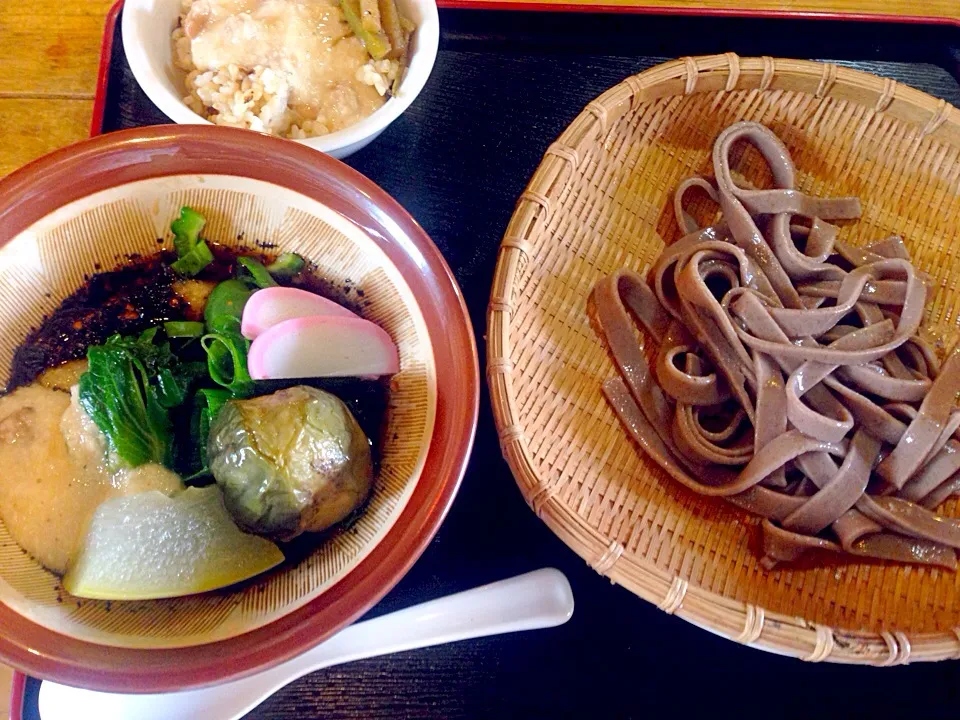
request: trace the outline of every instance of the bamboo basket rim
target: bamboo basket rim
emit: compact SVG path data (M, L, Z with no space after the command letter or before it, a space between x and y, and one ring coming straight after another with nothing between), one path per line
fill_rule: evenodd
M890 666L919 661L935 661L960 658L960 625L947 632L910 633L899 630L876 632L838 628L779 613L713 592L659 568L592 527L556 496L556 489L537 474L537 466L518 416L513 384L510 335L514 285L520 269L520 259L531 255L530 237L539 226L545 225L566 182L574 177L585 147L604 139L617 120L643 102L684 94L752 89L801 91L822 98L852 101L919 128L919 138L931 136L960 146L960 111L945 101L886 78L832 64L770 57L742 57L729 53L672 60L627 78L591 101L547 150L545 156L520 197L501 244L487 312L487 379L501 450L528 505L556 535L597 571L660 609L721 636L752 647L813 662Z

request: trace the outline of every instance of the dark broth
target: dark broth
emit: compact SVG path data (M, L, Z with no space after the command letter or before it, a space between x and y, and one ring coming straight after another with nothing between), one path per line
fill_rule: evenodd
M169 267L167 254L158 254L149 258L136 258L117 270L99 273L88 278L86 284L71 295L31 333L17 350L13 359L7 391L32 382L45 370L71 360L84 357L88 346L102 343L113 333L132 334L163 321L183 318L182 299L173 293L172 286L177 277Z
M34 381L42 371L84 356L89 345L101 344L112 334L135 334L164 321L186 319L186 304L172 289L178 278L168 265L177 258L171 251L163 251L149 257L133 256L119 268L88 276L84 285L67 298L31 332L15 353L6 392ZM315 267L309 267L288 285L305 289L328 298L362 314L363 290L348 282L338 286L314 274ZM196 279L216 282L235 276L237 258L242 255L255 257L267 264L276 257L261 250L236 250L211 243L215 260Z
M89 276L85 284L61 303L25 340L14 355L7 392L32 382L44 371L68 361L84 357L89 346L100 344L116 332L125 335L135 334L164 321L187 319L187 304L173 289L178 278L168 265L176 258L169 250L147 257L133 256L121 267ZM313 378L300 380L266 381L257 383L257 394L265 394L301 383L334 393L345 402L372 443L376 462L380 453L380 440L387 403L387 382L345 378ZM350 281L339 286L321 278L315 272L316 268L308 266L290 285L314 292L363 314L363 290ZM195 279L219 281L235 276L238 256L245 255L268 263L275 259L275 254L247 248L240 251L211 243L215 260Z

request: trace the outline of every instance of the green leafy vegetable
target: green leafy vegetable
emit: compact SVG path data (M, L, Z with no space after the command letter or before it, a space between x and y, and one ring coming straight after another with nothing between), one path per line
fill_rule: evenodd
M243 309L253 290L243 281L236 279L220 282L211 293L207 301L204 312L204 318L207 330L211 333L232 333L239 334Z
M208 410L211 422L215 417L224 404L231 399L231 394L227 389L213 388L206 388L198 391L198 401L202 398L204 407ZM206 443L206 435L204 433L203 442Z
M203 322L172 320L150 328L137 336L110 336L103 345L88 348L89 369L80 379L80 400L85 410L105 434L110 447L123 462L133 466L155 461L195 478L208 474L205 452L206 440L212 422L226 401L251 397L255 386L247 368L248 342L240 333L243 310L248 299L257 289L275 286L278 279L291 279L305 267L304 258L294 253L284 253L268 266L251 257L238 258L237 277L217 284L205 302ZM210 248L200 235L206 225L203 215L185 206L171 226L178 258L170 267L183 276L194 276L215 259Z
M201 362L190 362L180 364L172 368L162 368L157 374L156 379L158 400L164 408L177 408L187 402L191 388L199 381L205 378L207 374L207 369L205 364Z
M205 225L205 218L190 207L184 206L181 210L179 218L172 222L171 230L174 234L174 245L179 259L171 264L171 268L179 274L188 277L193 277L213 261L213 255L205 241L200 238L199 234Z
M160 402L156 388L149 383L149 375L143 363L127 348L118 343L90 347L87 354L89 370L81 376L79 383L79 398L81 405L106 436L110 447L124 461L133 467L152 462L171 465L171 424L167 411Z
M158 342L160 328L156 325L137 336L112 335L102 346L93 346L88 349L88 371L81 376L79 383L79 398L82 406L105 435L111 448L124 462L135 467L150 461L173 467L171 411L185 404L191 396L193 387L207 377L207 368L204 362L183 362L171 350L169 342Z
M109 337L105 342L105 346L117 349L122 349L128 352L144 366L146 372L152 376L158 374L160 369L174 365L178 361L171 351L168 343L156 343L159 327L151 327L138 336L123 336L116 334Z
M232 395L227 389L213 389L205 388L198 391L193 401L193 412L191 420L191 453L187 466L187 481L194 481L210 474L208 466L207 453L207 447L210 428L224 404L231 399Z
M147 329L142 332L134 342L142 347L148 344L153 344L159 331L159 326L154 326ZM124 340L123 336L115 335L110 337L116 342L121 342Z
M276 280L287 280L291 279L302 271L305 266L305 261L301 255L294 253L282 253L275 261L265 268Z
M246 256L238 258L238 273L243 269L256 286L260 289L277 286L276 282L263 264L252 258Z
M214 382L230 391L233 397L244 398L253 395L254 385L247 368L247 340L238 334L229 333L211 333L202 337L201 343L207 354L209 376Z
M197 338L202 336L205 330L203 322L195 321L169 321L164 323L163 327L168 337L173 338Z

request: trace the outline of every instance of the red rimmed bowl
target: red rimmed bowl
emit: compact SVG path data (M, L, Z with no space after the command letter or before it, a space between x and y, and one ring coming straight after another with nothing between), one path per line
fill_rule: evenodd
M419 225L378 186L343 164L300 145L246 131L213 127L165 126L109 134L60 150L29 165L0 182L0 377L4 382L13 351L32 326L82 283L84 274L116 264L127 254L156 251L159 241L169 243L168 223L182 203L197 207L209 218L205 235L227 245L267 243L308 256L326 279L364 289L365 314L386 328L400 347L401 369L392 386L381 468L373 501L354 529L320 545L313 554L252 585L185 599L129 604L76 603L56 587L56 579L19 550L0 521L0 660L39 678L106 691L157 692L213 684L259 671L310 648L362 614L399 581L432 539L453 500L468 459L477 421L479 374L474 336L462 296L442 256Z

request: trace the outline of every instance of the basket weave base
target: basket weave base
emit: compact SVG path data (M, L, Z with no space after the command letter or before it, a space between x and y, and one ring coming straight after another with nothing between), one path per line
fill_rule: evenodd
M633 77L593 101L549 150L522 197L504 238L490 304L488 336L489 380L503 451L528 502L552 529L599 572L666 610L733 639L805 659L882 665L955 657L960 651L960 573L882 563L840 563L822 555L769 573L759 566L757 518L719 501L695 495L674 482L632 444L600 392L601 383L616 371L586 316L587 297L594 282L622 266L644 271L681 232L673 218L672 189L692 174L712 175L711 149L718 132L737 120L754 120L769 126L789 147L798 170L798 188L818 196L855 195L862 199L864 217L843 227L840 237L861 245L897 233L904 238L918 267L934 276L938 290L927 310L926 327L945 342L956 337L959 299L955 236L960 210L960 111L920 92L860 72L810 62L726 55L669 62ZM752 183L768 183L759 155L750 148L735 160L735 167ZM955 502L944 513L960 514Z

